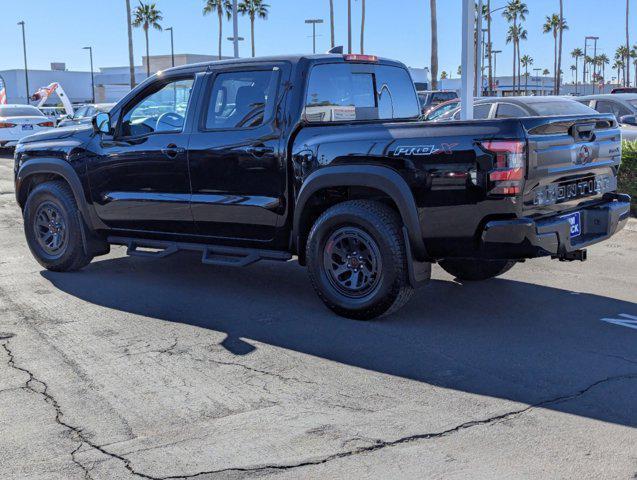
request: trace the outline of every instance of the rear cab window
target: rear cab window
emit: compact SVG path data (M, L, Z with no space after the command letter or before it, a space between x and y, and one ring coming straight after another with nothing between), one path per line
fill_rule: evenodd
M415 88L407 69L398 66L345 63L336 63L332 64L318 64L311 69L307 89L303 118L310 123L342 122L379 120L398 120L417 119L420 113L419 103Z

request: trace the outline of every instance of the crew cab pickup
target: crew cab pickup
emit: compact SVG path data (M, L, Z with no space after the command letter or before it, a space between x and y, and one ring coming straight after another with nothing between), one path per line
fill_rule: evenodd
M547 256L562 260L585 260L585 247L608 238L624 227L629 215L629 197L616 192L621 155L620 131L614 116L592 112L582 115L433 123L422 122L416 90L404 64L371 56L327 54L231 60L173 68L156 74L131 91L109 112L95 115L92 126L43 132L23 139L15 150L15 192L24 216L26 240L35 258L46 268L57 271L77 270L110 250L110 244L126 245L129 256L164 257L183 250L200 251L204 264L246 266L261 260L289 260L294 256L308 269L311 282L324 303L339 315L365 320L395 311L409 299L417 286L429 279L433 262L461 280L483 280L500 275L524 259Z

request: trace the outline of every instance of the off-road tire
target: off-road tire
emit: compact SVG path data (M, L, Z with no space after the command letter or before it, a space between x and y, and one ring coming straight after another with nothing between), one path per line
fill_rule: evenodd
M311 282L318 295L327 307L339 315L356 320L368 320L397 311L410 299L414 291L409 281L406 247L402 232L402 223L398 214L389 207L379 202L364 200L354 200L340 203L326 210L315 222L310 232L306 248L307 265ZM335 287L324 257L328 240L344 229L356 230L375 243L382 269L378 275L374 288L360 298L352 298L344 294Z
M30 250L40 265L49 270L61 272L78 270L90 263L93 257L85 252L85 245L86 231L73 194L68 185L62 181L52 181L37 185L29 194L23 211L25 236ZM63 221L65 230L65 237L59 250L54 253L47 252L38 240L36 230L36 215L42 206L50 205L57 210Z
M503 274L511 269L517 262L506 260L460 259L447 259L439 261L439 265L447 272L460 280L471 281L480 281L493 278Z

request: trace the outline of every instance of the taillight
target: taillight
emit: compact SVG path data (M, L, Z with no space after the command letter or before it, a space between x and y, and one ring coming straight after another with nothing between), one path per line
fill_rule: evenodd
M374 55L351 54L345 54L344 57L345 61L356 62L378 62L378 57Z
M12 128L16 126L16 124L7 122L0 122L0 128Z
M45 121L47 122L38 123L37 125L41 127L54 127L54 123L51 121Z
M489 186L488 193L494 195L515 196L521 193L523 180L525 175L525 143L521 141L501 141L487 141L482 143L482 147L486 150L495 154L496 159L494 169L489 172Z

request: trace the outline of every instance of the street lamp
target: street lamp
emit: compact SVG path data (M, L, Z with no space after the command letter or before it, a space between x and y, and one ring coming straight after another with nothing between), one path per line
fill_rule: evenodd
M26 94L26 103L29 104L29 100L30 94L28 71L27 60L26 41L25 32L25 21L21 21L16 24L21 26L22 30L23 43L24 63L25 72Z
M537 73L542 71L542 68L534 68L533 71L535 72L536 76L536 92L539 91L539 84L540 80L539 73Z
M600 38L596 36L587 36L585 37L584 60L583 83L583 93L585 94L586 77L587 69L587 53L588 41L593 39L594 43L594 56L596 56L597 42ZM594 92L594 86L593 88L593 94Z
M91 79L92 89L92 103L95 104L95 87L94 78L93 57L93 51L91 46L86 46L88 47L83 47L84 50L89 50L90 58Z
M313 54L316 54L316 25L324 23L324 19L306 19L304 24L311 24L313 33L312 32L313 44Z
M173 31L173 27L169 27L164 29L167 31L170 31L171 47L171 63L172 67L175 67L175 63L174 46Z
M233 35L232 39L234 48L234 57L239 59L239 43L238 43L240 39L238 31L238 0L233 0L232 5L233 27Z
M494 82L497 82L497 55L503 52L501 51L503 50L492 50L491 53L493 56L493 76ZM490 90L494 87L490 86ZM497 95L497 90L496 92L496 97Z
M235 46L235 58L239 58L239 51L238 42L240 41L244 41L245 39L244 37L240 37L235 36L231 37L227 37L227 40L232 41Z

